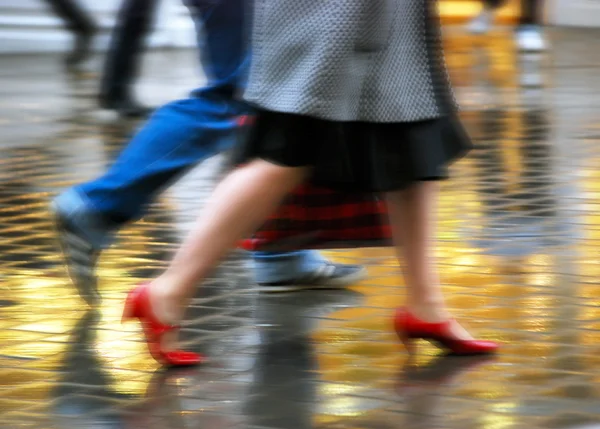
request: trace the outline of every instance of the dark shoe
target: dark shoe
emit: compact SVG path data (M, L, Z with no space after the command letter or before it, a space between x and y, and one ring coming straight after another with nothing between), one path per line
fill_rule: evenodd
M96 30L94 29L77 33L73 49L65 58L65 65L69 68L77 68L90 57L92 44Z
M259 283L259 287L260 291L270 293L285 292L315 289L333 289L344 288L362 280L367 276L367 271L365 267L359 265L343 264L337 264L325 262L317 268L317 269L298 278L286 282L264 283Z

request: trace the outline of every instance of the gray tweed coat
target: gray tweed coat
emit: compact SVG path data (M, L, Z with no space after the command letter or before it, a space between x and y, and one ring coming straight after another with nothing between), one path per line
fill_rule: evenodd
M252 61L245 99L264 109L281 112L302 114L335 121L405 122L437 118L453 111L455 107L443 59L437 4L436 0L254 0L253 28L251 41Z

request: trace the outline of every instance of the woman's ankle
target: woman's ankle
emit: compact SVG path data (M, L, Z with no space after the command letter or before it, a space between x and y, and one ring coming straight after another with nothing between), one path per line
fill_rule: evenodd
M434 323L439 322L444 322L450 318L450 314L447 309L443 298L439 298L418 299L409 299L406 304L408 311L416 317L421 320Z
M162 275L150 283L150 302L154 313L160 322L171 325L178 324L183 317L185 310L185 299L177 294L171 282Z

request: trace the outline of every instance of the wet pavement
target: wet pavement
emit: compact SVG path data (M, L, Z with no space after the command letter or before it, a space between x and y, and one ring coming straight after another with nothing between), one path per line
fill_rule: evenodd
M391 330L390 315L405 295L391 249L362 249L326 252L333 260L367 264L370 277L346 291L318 291L272 296L257 294L244 252L236 252L222 265L193 300L182 334L190 349L207 353L211 362L199 368L164 371L148 356L137 324L120 325L123 295L135 282L149 278L162 269L214 185L221 158L208 161L162 195L143 220L125 228L116 244L101 257L99 269L103 305L96 311L87 310L67 278L47 211L48 200L63 188L100 174L138 124L95 110L96 77L92 73L76 77L64 75L57 56L0 57L0 428L278 428L289 429L318 428L448 428L475 429L538 428L583 429L600 427L600 287L600 55L600 31L553 30L553 49L546 54L526 55L516 53L510 33L502 29L480 39L451 28L447 34L448 58L466 124L476 143L476 149L453 168L453 180L445 184L440 209L438 258L449 304L458 318L481 337L501 341L505 346L496 358L460 358L444 356L433 346L422 344L417 360L411 363ZM201 82L194 51L149 53L138 89L144 102L157 104L180 96Z

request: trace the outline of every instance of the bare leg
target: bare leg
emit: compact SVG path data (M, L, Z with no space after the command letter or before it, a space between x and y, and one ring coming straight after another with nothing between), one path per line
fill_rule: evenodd
M207 204L194 229L188 236L176 254L170 265L162 275L152 282L150 292L152 306L157 317L164 323L175 323L181 319L198 283L205 278L238 240L261 225L264 221L279 205L285 196L306 179L308 168L281 167L261 160L257 160L235 171L226 177L216 189ZM167 350L171 349L175 339L170 335L163 338L163 348Z
M408 290L408 301L406 305L410 312L420 319L430 322L442 322L447 320L450 316L446 309L444 298L435 264L432 245L435 238L435 231L439 183L432 181L418 182L406 190L388 193L387 198L394 238L400 262L404 267L404 274ZM451 331L458 339L473 339L459 324L454 324Z

